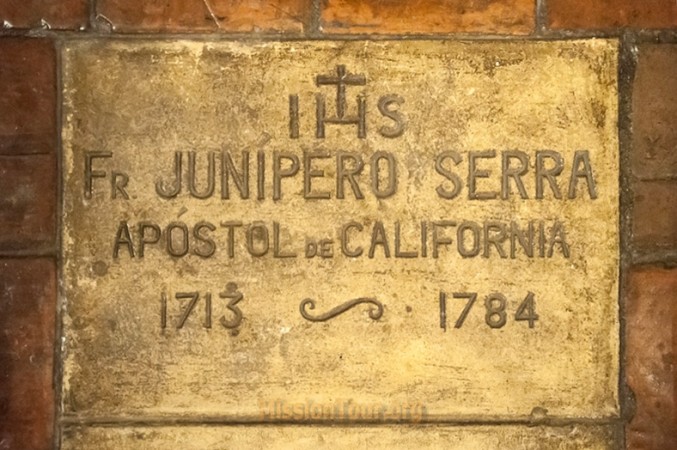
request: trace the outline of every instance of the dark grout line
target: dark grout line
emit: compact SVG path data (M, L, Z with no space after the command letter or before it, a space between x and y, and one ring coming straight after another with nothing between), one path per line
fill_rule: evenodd
M54 152L44 151L40 151L42 152L24 153L0 153L0 158L27 158L41 156L51 156L55 154Z
M321 25L321 20L322 0L310 0L310 14L308 28L306 31L306 36L313 38L322 36Z
M627 296L629 285L628 275L632 264L631 241L633 196L631 184L630 159L632 148L632 131L631 116L633 85L637 62L636 43L636 37L628 34L621 37L619 53L618 73L619 111L618 123L620 162L619 187L619 222L620 268L618 289L619 313L619 380L618 389L621 417L624 423L629 423L635 410L635 401L634 394L627 384L626 363L626 314ZM619 432L619 448L625 448L625 432Z
M640 251L636 250L632 252L632 264L633 268L640 266L650 265L653 266L662 266L670 269L677 268L677 250L670 250Z
M547 0L536 0L535 9L536 34L540 36L547 33Z
M587 35L526 34L522 35L479 34L469 33L445 34L336 34L330 35L321 33L315 36L310 36L304 33L220 33L216 34L194 33L179 33L175 34L157 33L120 33L99 32L95 33L62 33L54 34L48 33L37 35L22 35L26 37L53 39L71 41L100 41L104 40L169 42L182 40L212 42L225 41L251 43L265 42L326 41L330 42L341 41L414 41L427 40L431 41L472 42L519 42L542 41L566 41L588 39L607 39L618 40L620 36ZM0 40L3 35L0 31Z
M676 182L677 180L677 175L667 175L665 176L660 176L650 177L652 176L644 177L638 177L634 176L632 177L633 181L640 182Z
M96 24L97 4L97 0L88 0L88 10L89 8L88 15L88 29L89 31L97 29L96 28Z
M41 250L22 250L8 251L4 250L0 251L0 259L43 259L47 258L54 259L58 261L57 252L55 248Z
M62 245L63 209L63 165L62 142L62 131L63 119L62 115L63 103L63 42L55 39L56 68L57 72L56 77L56 129L57 178L56 213L57 217L55 242L56 242L57 263L56 272L57 270L56 298L54 340L54 353L53 376L55 393L54 398L54 411L55 415L54 434L54 450L61 450L61 436L62 428L59 423L62 412L62 401L63 361L61 347L63 333L62 308L63 297L61 288L63 276Z
M259 41L322 40L449 40L454 41L463 40L476 41L495 40L517 41L534 40L566 40L599 38L604 39L618 39L624 36L632 36L637 43L651 43L664 44L677 43L677 29L636 30L628 29L596 30L560 30L544 29L539 32L528 34L496 34L479 32L473 33L411 33L407 34L373 33L343 33L327 34L320 31L319 5L317 7L303 32L268 32L252 33L248 32L190 33L183 32L175 33L145 31L137 33L112 33L108 30L98 30L96 17L91 30L83 31L32 29L27 30L11 29L0 29L0 39L4 37L22 37L64 39L90 39L175 40L181 39L218 41L223 40ZM311 0L317 3L322 0Z
M323 0L307 0L310 4L310 13L306 19L303 32L262 32L258 33L246 32L198 32L194 33L180 32L154 32L150 30L138 32L119 32L111 33L109 29L99 26L97 10L97 0L89 0L89 27L84 31L37 28L30 29L0 28L0 37L33 37L77 39L93 39L107 37L137 39L158 39L231 40L235 39L252 41L263 40L385 40L429 39L442 40L552 40L603 38L619 38L632 35L637 43L657 43L662 44L677 43L677 28L653 29L629 28L575 29L550 29L547 24L547 0L535 0L535 29L532 33L518 34L496 34L481 32L417 33L323 33L321 29L321 13Z

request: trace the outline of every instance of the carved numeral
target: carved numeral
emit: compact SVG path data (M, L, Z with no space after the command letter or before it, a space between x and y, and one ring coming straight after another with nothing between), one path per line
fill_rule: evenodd
M529 292L525 299L520 305L517 310L515 314L515 321L528 321L529 325L529 328L534 328L536 322L539 318L535 311L535 306L534 293Z
M224 292L219 293L219 297L229 300L227 307L233 314L235 316L229 320L224 316L221 317L219 321L223 327L230 329L236 328L241 322L243 318L242 312L236 304L243 299L243 295L237 291L237 285L234 283L228 283Z
M204 299L204 319L201 326L209 330L212 326L212 293L208 292L202 293L195 291L189 292L175 292L174 297L178 302L178 307L171 309L177 313L173 314L176 318L175 325L176 330L181 329L191 323L190 318L197 309L197 305ZM225 329L233 329L238 327L241 323L243 319L243 313L237 305L244 297L235 283L228 283L224 291L218 294L220 298L229 300L225 307L230 313L219 318L219 322ZM162 329L168 328L169 316L168 295L163 292L161 298L160 324Z
M486 313L485 318L486 324L495 329L504 327L508 319L505 311L507 300L501 293L492 293L485 300Z
M485 321L488 326L493 329L498 329L502 328L507 324L508 318L507 310L509 305L508 300L504 294L498 292L494 292L486 296L484 301L485 311ZM514 315L515 321L528 321L530 328L534 328L536 322L539 318L535 311L535 294L532 292L528 292L527 296L518 307ZM470 313L477 299L478 294L473 292L456 292L452 294L454 299L466 299L467 301L455 323L454 328L459 329L462 327ZM440 290L439 297L440 319L440 327L446 332L447 312L447 294Z

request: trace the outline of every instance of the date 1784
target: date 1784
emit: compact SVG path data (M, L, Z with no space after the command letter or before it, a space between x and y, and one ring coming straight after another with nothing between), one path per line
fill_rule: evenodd
M508 300L504 294L495 292L488 295L484 298L485 316L485 321L488 326L493 329L499 329L505 326L508 320ZM528 292L525 298L519 305L515 311L514 316L514 321L524 321L528 322L529 328L534 328L535 324L539 317L536 312L535 295L533 292ZM453 299L467 300L463 308L454 325L456 329L461 328L477 300L478 294L474 292L453 292L451 295ZM447 328L447 304L448 294L440 290L439 297L440 321L440 326L445 332Z

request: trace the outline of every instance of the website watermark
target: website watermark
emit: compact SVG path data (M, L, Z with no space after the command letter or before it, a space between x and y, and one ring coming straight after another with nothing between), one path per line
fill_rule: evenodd
M415 402L369 403L357 402L351 399L344 399L326 402L311 400L293 402L281 399L273 400L258 400L260 418L264 421L279 421L314 422L319 421L348 423L353 422L389 422L422 423L427 417L427 409L424 404Z

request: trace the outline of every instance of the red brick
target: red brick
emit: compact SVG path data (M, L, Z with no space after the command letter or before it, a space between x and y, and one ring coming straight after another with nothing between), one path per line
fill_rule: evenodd
M677 181L638 181L633 184L634 195L633 214L633 231L632 242L635 249L641 252L656 250L677 250Z
M141 32L180 31L184 32L201 31L253 32L262 31L302 32L310 10L310 0L98 0L97 7L98 20L111 24L114 30L125 32Z
M86 26L88 21L88 0L1 0L0 5L0 22L5 21L15 28L37 28L48 27L52 29L79 29Z
M628 449L656 450L677 449L677 405L675 401L677 340L677 269L668 270L656 268L645 268L632 271L629 278L629 290L627 298L626 335L627 380L636 397L636 413L631 422L626 428L626 440Z
M640 46L632 100L633 145L631 158L633 175L646 179L655 178L677 178L677 128L674 123L677 116L677 45L664 45L646 44Z
M651 28L667 28L677 26L677 3L673 0L547 0L548 26L554 29L608 29L620 27Z
M47 449L52 447L55 407L53 380L56 301L56 278L54 261L47 259L2 259L0 263L0 346L0 449Z
M458 32L510 34L529 34L535 27L535 0L481 0L477 1L457 0L383 0L373 1L351 0L324 0L325 7L322 12L322 30L334 33L444 33Z
M56 96L55 51L52 42L46 39L2 38L0 42L0 155L7 154L53 153L56 145Z
M55 155L32 155L28 156L0 156L0 252L7 253L18 251L26 251L43 252L53 250L55 243L55 231L57 187L56 178L56 162Z

